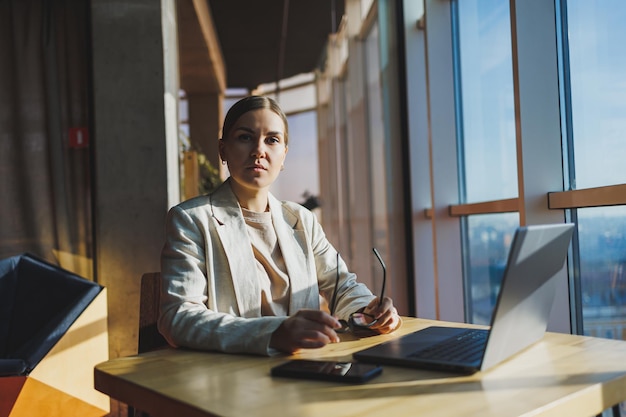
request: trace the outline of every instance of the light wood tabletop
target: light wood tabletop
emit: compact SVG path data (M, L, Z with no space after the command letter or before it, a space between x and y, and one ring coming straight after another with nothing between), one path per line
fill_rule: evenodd
M385 366L380 376L364 384L350 384L270 377L270 368L287 360L297 358L339 360L350 360L354 352L430 325L460 325L455 323L409 318L404 318L403 327L393 334L357 339L348 334L342 335L342 341L320 349L306 350L293 356L265 357L192 351L181 349L166 349L129 357L113 359L95 366L95 388L113 398L147 412L152 416L243 416L247 417L280 416L400 416L411 415L448 417L453 416L592 416L626 399L626 342L548 332L541 341L505 362L487 371L468 376L390 366Z

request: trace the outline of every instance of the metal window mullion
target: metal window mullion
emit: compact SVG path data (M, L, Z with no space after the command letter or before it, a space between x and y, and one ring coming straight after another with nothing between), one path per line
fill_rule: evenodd
M424 26L417 23L424 20L424 5L422 1L404 0L404 22L406 81L409 152L410 164L408 168L410 178L412 215L413 261L414 295L416 316L431 319L437 318L433 248L433 230L430 217L423 215L425 206L431 208L430 175L430 163L428 145L428 103L427 96L425 36Z
M563 176L558 65L556 10L554 1L536 0L510 0L513 62L513 75L515 99L516 138L518 145L518 172L520 207L520 221L521 225L556 223L562 223L566 220L564 211L549 209L546 200L546 193L563 189L564 180ZM555 331L570 332L569 292L567 272L564 267L557 275L557 294L548 329Z
M562 131L566 138L562 143L562 150L565 162L564 167L564 177L566 181L564 189L571 190L576 188L574 147L573 142L573 129L571 95L571 84L569 52L569 43L567 11L567 1L555 0L557 17L559 59L560 91L561 97ZM580 257L578 228L576 228L572 240L572 244L568 257L568 269L570 288L570 316L572 333L583 334L582 299L582 287L580 273ZM578 224L577 209L566 210L566 221Z
M439 320L464 321L465 317L462 272L462 254L460 224L460 219L448 216L448 205L458 202L458 189L456 127L456 121L453 116L455 111L455 100L453 66L451 11L450 3L437 0L425 0L427 75L429 106L429 116L432 175L432 213L435 268L440 310Z

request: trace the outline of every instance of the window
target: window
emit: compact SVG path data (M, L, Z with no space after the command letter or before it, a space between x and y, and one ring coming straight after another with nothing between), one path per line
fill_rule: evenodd
M623 166L626 153L626 77L626 54L619 53L626 41L626 27L623 23L626 18L626 3L619 0L592 2L584 0L568 0L567 5L567 20L569 52L569 69L571 80L571 106L574 149L575 185L576 189L626 183L626 171Z
M458 2L458 60L459 84L457 88L460 105L458 115L463 121L459 123L461 144L460 160L464 169L460 171L461 181L465 186L460 199L462 203L494 200L518 196L515 135L511 45L511 32L508 2L497 0L465 0Z
M310 196L319 196L318 156L317 141L317 119L315 111L307 111L287 116L289 127L289 149L285 164L285 168L272 187L272 192L281 199L302 203Z
M378 22L375 22L369 32L365 41L365 69L367 100L367 124L369 143L369 154L370 176L373 217L373 243L384 257L387 255L387 239L388 235L387 220L387 197L386 193L387 181L387 170L385 156L386 155L382 95L379 41L379 31Z
M467 220L467 240L464 253L467 267L465 272L466 316L468 322L486 325L490 323L506 264L509 250L515 230L519 225L519 217L517 213L505 213L501 214L470 215Z
M565 119L571 121L566 128L569 134L570 178L571 188L577 190L626 184L626 171L622 167L626 156L626 82L624 76L626 69L626 56L618 52L626 41L626 29L623 24L626 14L626 3L618 0L595 2L580 0L569 0L563 6L564 17L565 71L569 76L564 95L570 106L565 109ZM579 291L577 295L579 319L578 331L589 335L612 338L626 339L626 206L618 205L610 207L573 208L572 216L578 221L578 255L575 266L579 271ZM601 203L592 198L584 203L592 207ZM608 193L618 193L623 189L611 187ZM626 199L622 191L622 200Z
M583 333L587 335L620 339L626 340L626 209L622 207L601 207L595 208L578 209L578 215L582 316Z
M460 187L459 198L461 204L515 198L518 194L512 64L510 16L508 2L493 0L464 0L456 3L456 60L459 180ZM466 321L489 325L514 230L519 224L518 213L494 214L476 214L467 216L462 223L466 236L463 253L464 262Z

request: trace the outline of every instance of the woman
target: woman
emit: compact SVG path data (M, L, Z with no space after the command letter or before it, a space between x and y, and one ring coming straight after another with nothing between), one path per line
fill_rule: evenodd
M347 268L325 236L314 215L299 204L279 201L269 193L269 188L281 171L288 151L288 127L286 117L275 101L267 97L250 96L233 105L226 115L219 144L220 157L228 166L230 178L214 191L182 203L169 211L166 228L166 241L162 253L162 296L159 329L171 345L200 349L247 353L268 354L278 351L291 353L303 348L316 348L338 341L339 319L347 319L353 312L362 311L378 319L370 328L379 333L389 333L401 324L391 299L386 297L380 302ZM334 292L337 273L339 277L336 299L336 318L320 310L320 293L329 301Z

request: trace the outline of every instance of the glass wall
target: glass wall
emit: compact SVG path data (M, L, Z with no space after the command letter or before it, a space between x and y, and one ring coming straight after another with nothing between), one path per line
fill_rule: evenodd
M387 266L388 279L385 294L392 297L399 311L409 314L407 288L411 278L406 273L408 248L403 203L408 197L404 187L408 179L403 173L404 161L400 149L405 140L398 132L399 123L397 73L396 2L351 0L346 3L347 18L343 20L339 31L332 36L327 46L323 68L318 75L318 119L321 198L322 202L321 217L327 237L340 251L361 282L378 294L382 285L381 269L372 250L373 246L379 251Z
M517 197L518 193L512 61L509 3L498 0L466 0L455 3L455 37L457 116L458 123L459 195L460 203L473 203ZM465 268L465 299L467 320L474 323L489 324L499 287L513 233L520 221L517 213L471 215L462 223L466 237L463 252Z
M626 183L626 169L624 169L624 157L626 153L626 70L626 53L620 53L626 42L626 2L615 0L592 1L584 0L567 0L567 23L571 103L574 163L575 169L575 188L580 189L622 183Z
M457 3L457 70L459 75L457 88L460 105L457 115L460 119L460 160L463 168L460 183L465 185L461 199L462 203L494 200L518 196L512 63L510 18L508 1L494 0L464 0Z
M317 138L317 117L315 111L308 111L287 116L289 127L289 149L283 171L272 186L272 192L280 199L298 202L303 204L309 197L315 197L319 195L318 159Z
M578 220L581 288L582 316L583 333L587 335L620 339L626 340L626 208L618 207L587 208L578 210Z
M527 203L519 200L519 190L532 174L519 178L517 163L525 145L516 143L516 126L511 17L508 1L463 0L452 3L453 24L458 135L459 201L460 205L484 202L493 205L486 210L495 214L468 214L463 217L464 289L467 321L485 324L489 322L512 233L520 221L516 211ZM561 93L563 169L569 189L578 190L624 184L626 176L620 164L626 155L626 100L626 85L623 76L626 70L626 55L615 53L626 40L626 31L620 23L626 16L626 3L616 1L596 2L570 0L557 3L557 14L561 12L561 42ZM578 225L570 271L573 331L604 337L626 338L626 208L620 206L602 207L603 202L592 197L583 204L569 206L569 218ZM496 206L506 199L513 201L514 212L497 214ZM525 65L523 51L518 51L518 65ZM529 35L518 31L519 42ZM522 136L522 142L533 140Z
M626 183L626 171L622 165L626 154L626 70L626 55L618 52L626 42L626 28L623 23L626 18L626 3L618 0L591 2L583 0L568 0L563 6L567 66L570 83L565 93L569 99L570 140L569 149L572 162L570 183L573 189L608 186ZM626 206L579 208L574 214L578 221L579 243L580 299L582 311L582 330L584 334L611 338L626 339Z
M548 329L552 330L623 339L626 312L626 171L621 166L626 157L626 54L619 53L626 40L626 2L615 0L592 1L584 0L527 1L523 0L406 0L402 2L403 38L398 47L404 66L398 75L407 96L388 95L388 59L396 45L387 42L386 1L373 2L369 10L357 9L367 1L346 1L348 21L358 24L347 33L358 41L347 48L348 56L334 68L334 74L348 74L346 147L350 149L350 193L371 193L366 203L354 204L354 209L371 204L371 241L383 244L386 236L390 250L400 248L391 235L388 219L397 215L382 203L394 197L393 183L401 179L391 169L399 159L389 159L389 145L408 139L408 166L404 173L409 178L411 206L404 233L412 245L414 268L407 280L413 280L415 309L418 317L489 324L515 229L521 225L572 222L577 226L566 265L555 276L557 292ZM394 99L406 106L406 131L389 135L385 115ZM370 174L352 171L357 162L368 161ZM366 158L352 158L357 151L367 152ZM367 136L368 142L356 142ZM349 62L348 71L341 70Z
M467 227L467 239L465 243L464 254L466 266L465 271L466 316L468 322L486 325L490 324L493 310L495 305L506 263L510 246L515 230L519 225L519 217L517 213L505 213L501 214L490 214L469 216L466 223Z
M626 87L622 74L626 72L626 54L615 53L626 40L626 32L617 22L624 21L626 5L619 1L590 2L582 0L531 3L502 0L424 1L420 7L408 0L403 3L404 11L413 15L405 22L407 102L408 132L412 164L416 158L431 169L408 169L411 183L420 185L410 216L422 229L411 229L419 271L429 271L416 280L417 310L425 317L488 323L514 231L519 225L571 221L578 225L567 270L559 272L559 291L555 308L559 313L559 325L573 323L570 331L624 338L620 325L623 319L625 209L624 182L626 175L619 162L626 157L625 141ZM332 101L321 126L330 126L327 135L343 139L332 158L343 164L341 176L326 179L348 189L350 210L341 214L350 223L350 213L368 205L372 244L396 248L390 238L389 218L394 216L388 204L394 180L388 146L405 139L400 135L387 135L384 113L389 104L384 76L388 71L385 17L385 1L362 8L363 1L347 2L348 21L353 23L329 51L329 83ZM619 187L599 190L601 195L571 199L567 193L608 186ZM363 253L361 240L353 237L366 227L350 228L348 242ZM368 173L356 171L366 160ZM554 204L552 197L561 198L570 202ZM328 110L320 106L318 115Z
M371 191L373 215L373 233L374 245L385 257L387 250L387 239L388 235L387 218L387 205L386 184L387 168L384 161L386 152L385 145L383 111L379 41L379 29L377 21L369 31L364 43L365 55L365 74L367 105L367 124L369 143L369 156Z

